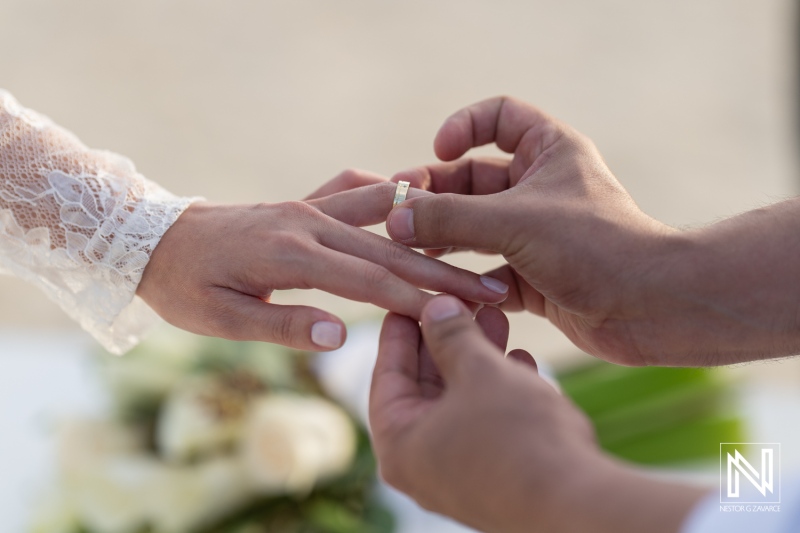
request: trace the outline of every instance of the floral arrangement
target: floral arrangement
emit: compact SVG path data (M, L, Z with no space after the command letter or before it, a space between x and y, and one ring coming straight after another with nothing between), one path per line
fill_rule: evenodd
M32 530L36 533L258 533L262 532L309 533L387 533L393 531L393 517L374 495L375 463L365 429L326 394L314 370L314 355L260 343L237 343L198 337L169 329L120 359L105 354L97 358L99 374L108 391L111 404L107 418L65 421L58 431L58 485L55 497Z

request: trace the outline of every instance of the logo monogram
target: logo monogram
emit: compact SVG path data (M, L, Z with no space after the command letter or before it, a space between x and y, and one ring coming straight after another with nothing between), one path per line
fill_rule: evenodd
M780 503L780 472L775 472L780 464L780 443L720 443L720 503ZM749 460L742 452L748 453ZM760 466L756 461L760 457Z

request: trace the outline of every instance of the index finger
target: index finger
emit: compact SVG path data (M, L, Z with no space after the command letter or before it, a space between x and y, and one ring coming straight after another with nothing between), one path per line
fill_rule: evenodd
M440 128L434 140L434 147L437 157L445 161L451 161L460 157L471 148L494 142L502 150L508 153L514 153L524 136L531 135L536 138L531 139L533 145L538 145L541 152L560 135L561 126L556 120L532 105L507 96L502 96L485 100L462 109L449 117Z
M469 195L483 195L492 194L506 190L510 187L512 181L510 177L508 160L493 158L475 158L435 164L418 167L399 172L391 178L391 182L407 181L414 187L437 193L449 193Z
M385 221L393 207L393 200L398 183L383 181L383 182L333 194L322 198L313 199L306 202L328 216L352 226L361 227L377 224ZM414 188L409 188L407 195L407 199L431 195L432 193Z
M369 405L370 421L373 428L377 429L376 424L387 423L392 416L385 411L397 402L405 399L414 400L421 398L419 379L419 354L421 334L418 323L410 318L393 313L388 313L384 321L380 337L378 354L373 373Z
M387 178L375 173L359 169L351 168L342 172L321 186L302 200L308 201L332 195L333 194L369 185L386 182Z

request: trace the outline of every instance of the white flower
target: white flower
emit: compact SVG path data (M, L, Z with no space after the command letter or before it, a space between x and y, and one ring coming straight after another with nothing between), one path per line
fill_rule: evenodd
M111 421L90 419L72 419L61 421L58 428L57 462L60 473L66 478L81 476L108 457L134 453L141 449L143 445L143 437L131 430Z
M79 520L75 510L66 498L53 496L41 505L37 507L37 513L31 523L29 531L32 533L65 533L78 530L79 524Z
M195 530L198 526L210 524L249 502L256 494L241 462L235 457L221 457L190 467L168 467L163 469L148 496L150 501L148 513L150 522L158 533L183 533Z
M230 445L238 439L241 430L242 416L240 412L226 413L225 408L229 393L211 378L186 381L174 390L163 405L158 420L156 434L157 445L162 454L170 461L183 461Z
M140 455L141 437L132 431L108 421L86 420L71 420L61 424L59 429L58 450L58 465L68 502L75 514L94 529L108 533L124 533L136 531L146 522L146 504L140 496L142 488L148 487L156 468L155 462Z
M148 494L157 486L161 467L159 463L148 457L132 455L102 458L81 473L74 473L65 483L64 487L73 508L82 521L91 529L105 533L130 533L138 531L148 522L149 507Z
M308 492L318 480L341 474L349 469L355 453L356 439L353 423L341 408L323 399L289 394L274 394L265 397L254 404L245 428L241 449L242 458L257 488L264 493Z
M123 405L134 404L143 399L159 399L165 396L185 377L188 367L192 364L197 342L196 337L171 327L166 326L157 330L139 347L123 358L107 358L103 360L103 376L114 396Z
M218 458L195 466L177 467L166 464L143 450L138 435L110 422L96 421L72 421L62 426L59 442L59 461L65 498L64 508L71 510L72 515L95 531L106 533L131 533L140 531L144 525L150 524L162 533L183 533L221 517L249 501L255 493L251 480L238 456ZM56 522L53 517L39 521L43 532L60 533L47 526Z

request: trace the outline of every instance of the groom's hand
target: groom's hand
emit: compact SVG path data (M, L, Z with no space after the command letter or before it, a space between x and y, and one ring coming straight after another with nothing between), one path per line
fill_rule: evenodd
M575 130L530 105L508 97L490 99L458 111L443 123L433 143L438 157L447 162L402 172L392 180L405 180L436 195L411 199L388 214L387 229L394 240L411 246L435 250L461 248L489 251L503 255L509 264L488 274L505 282L512 289L502 308L509 311L525 310L547 317L581 348L597 356L623 364L651 364L663 353L679 353L684 347L668 328L657 344L640 343L640 337L651 337L652 309L668 301L672 288L662 275L667 267L662 260L668 253L665 237L674 231L644 214L609 170L593 143ZM513 156L510 160L461 158L470 148L491 143ZM677 360L658 360L663 364L680 364Z
M494 308L484 308L473 322L471 314L456 298L438 295L423 308L422 329L416 321L390 313L385 320L370 394L370 418L374 447L384 479L428 509L452 517L482 531L528 533L589 531L597 533L674 532L702 491L647 480L603 455L597 447L588 421L571 403L539 376L528 352L516 350L503 359L509 329L503 313Z
M552 386L539 377L532 356L521 350L512 351L514 360L504 360L509 325L501 310L485 307L473 321L471 313L453 296L440 296L428 303L423 312L421 329L416 321L390 313L385 319L374 373L370 401L370 420L374 447L384 479L428 509L448 515L482 531L511 531L510 524L523 524L532 503L541 508L550 505L545 480L573 474L565 470L568 460L581 464L587 451L595 448L589 423ZM518 531L540 530L529 526L514 529ZM546 519L539 526L548 531Z
M487 274L510 286L509 296L500 308L507 311L525 310L548 318L583 350L614 362L637 365L654 362L661 353L688 353L669 327L660 336L651 334L653 317L650 311L665 302L673 289L663 278L666 236L673 230L645 215L611 173L592 142L568 126L523 102L504 97L487 100L459 111L445 121L434 140L435 153L446 162L401 172L391 179L409 181L412 187L408 200L393 210L388 206L396 183L387 184L381 177L361 171L348 171L322 187L333 216L354 225L373 224L387 216L387 231L395 241L438 255L453 249L467 249L502 254L509 264ZM470 148L494 142L501 150L513 154L511 160L461 158ZM658 360L662 364L686 362L675 360ZM370 200L382 194L383 203ZM640 342L640 335L656 343Z

